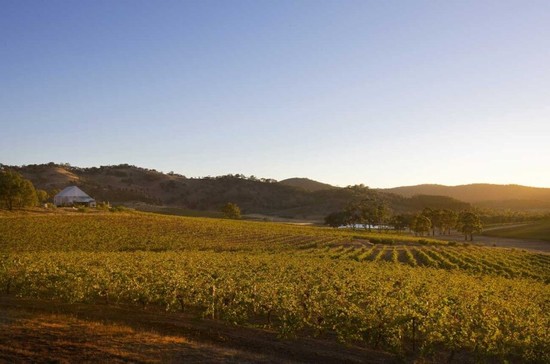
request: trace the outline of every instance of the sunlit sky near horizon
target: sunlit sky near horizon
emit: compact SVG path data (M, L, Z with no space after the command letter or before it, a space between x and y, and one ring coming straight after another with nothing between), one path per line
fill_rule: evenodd
M239 173L277 179L305 177L340 186L362 183L375 188L428 183L454 185L480 182L550 187L550 1L298 1L127 1L46 1L0 0L0 163L14 165L56 162L85 167L126 163L192 177Z

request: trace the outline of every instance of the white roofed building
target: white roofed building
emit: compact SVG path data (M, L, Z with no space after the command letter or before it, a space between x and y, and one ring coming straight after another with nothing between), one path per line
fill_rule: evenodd
M64 189L56 195L54 197L54 204L57 206L64 206L85 205L91 207L96 207L96 201L76 186L69 186Z

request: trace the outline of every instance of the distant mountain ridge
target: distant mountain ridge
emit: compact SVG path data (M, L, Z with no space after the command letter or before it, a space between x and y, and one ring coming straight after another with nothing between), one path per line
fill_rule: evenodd
M386 189L382 189L379 191L394 193L406 197L422 194L427 195L438 195L447 196L483 207L521 209L546 209L550 208L550 188L531 187L513 184L507 185L503 185L479 183L480 184L473 184L453 186L449 186L434 184L424 184L412 186L405 186Z

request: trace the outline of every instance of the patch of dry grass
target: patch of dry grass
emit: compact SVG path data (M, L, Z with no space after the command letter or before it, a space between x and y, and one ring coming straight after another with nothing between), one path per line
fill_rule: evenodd
M120 324L83 320L70 315L60 314L37 313L8 309L0 313L0 362L57 362L61 363L76 362L140 362L144 363L169 362L268 362L264 357L234 349L194 341L182 336L167 335L150 331L140 330Z

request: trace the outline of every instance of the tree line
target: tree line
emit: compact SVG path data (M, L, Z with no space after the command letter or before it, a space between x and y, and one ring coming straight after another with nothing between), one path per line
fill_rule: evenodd
M335 228L342 226L348 226L353 229L362 228L369 231L373 229L382 230L394 230L400 232L408 229L418 236L430 235L435 236L436 232L440 235L450 235L453 228L464 234L466 240L473 241L473 234L482 232L482 221L476 212L466 210L459 212L449 209L435 209L427 207L420 212L413 214L393 214L383 201L372 196L358 201L350 202L343 210L334 212L325 217L325 224Z
M3 168L0 171L0 208L11 210L28 207L33 207L45 202L49 199L50 195L47 191L38 189L35 188L31 181L26 179L20 174L14 171Z

